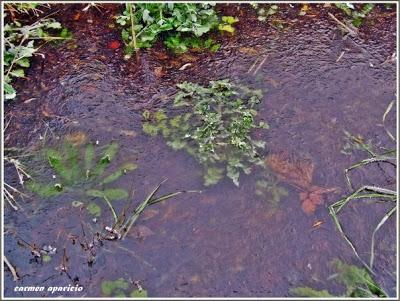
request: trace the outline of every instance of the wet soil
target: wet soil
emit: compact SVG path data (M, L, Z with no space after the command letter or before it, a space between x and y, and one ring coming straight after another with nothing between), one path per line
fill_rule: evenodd
M379 145L389 147L390 143L381 124L383 112L396 95L396 65L390 58L396 50L396 14L379 11L372 15L357 37L344 36L327 13L341 14L334 8L313 4L305 16L298 16L299 5L281 5L282 10L274 17L284 28L257 21L256 13L247 5L219 5L218 9L226 15L236 15L240 18L235 35L215 35L223 45L217 53L188 53L178 57L170 54L159 43L152 49L141 51L138 59L123 60L123 48L109 47L109 43L120 39L112 17L122 9L117 5L104 5L100 10L92 9L84 13L80 4L58 5L55 17L71 30L74 40L57 46L48 45L41 50L44 56L35 59L24 80L17 82L18 98L5 106L5 120L11 120L5 136L5 145L33 149L42 144L41 137L84 131L91 140L104 144L117 140L122 150L116 162L134 161L140 167L130 175L119 180L118 187L135 188L135 202L142 200L162 179L169 178L162 188L163 193L184 189L204 190L202 194L187 194L153 207L140 218L136 232L123 241L105 241L103 246L96 246L94 264L87 265L88 253L79 243L73 244L73 237L89 241L94 237L89 228L99 229L111 223L111 215L94 223L87 213L71 206L71 200L60 197L50 202L35 197L22 200L24 212L5 211L5 254L15 267L22 278L17 284L9 272L5 272L5 295L19 297L51 295L13 292L16 285L66 286L77 283L85 289L80 293L62 293L68 297L102 296L101 281L122 278L140 282L152 297L188 296L207 297L280 297L289 296L290 288L300 286L328 289L333 293L341 292L341 287L326 279L332 272L330 262L335 258L359 265L352 251L338 234L326 207L348 193L343 175L343 169L366 156L359 152L349 156L342 154L344 130L370 138ZM267 200L254 194L257 174L242 177L239 189L226 179L212 188L203 188L201 169L197 162L184 152L175 152L167 146L161 137L149 137L142 132L142 113L144 109L173 111L171 100L176 84L185 80L200 83L229 77L265 92L258 116L270 124L270 129L259 136L267 142L267 154L287 154L297 160L310 160L315 167L313 184L323 187L339 187L341 191L324 195L324 201L311 216L302 211L298 190L289 184L281 182L290 194L282 199L277 210L271 211ZM368 259L369 239L374 227L388 209L384 204L352 205L343 217L348 231L359 247L361 255ZM395 220L390 218L377 237L376 278L391 295L395 295ZM38 245L53 245L60 251L47 263L32 259L29 249L18 246L18 237ZM377 183L394 188L394 171L385 172L372 166L372 172L356 173L355 183ZM56 269L62 261L64 247L68 255L68 275ZM386 123L394 133L396 121L392 112ZM6 169L6 177L13 181L13 169ZM258 72L248 71L257 59ZM178 68L187 63L192 64L183 71ZM115 204L120 211L124 202ZM321 227L312 227L317 222L322 222Z

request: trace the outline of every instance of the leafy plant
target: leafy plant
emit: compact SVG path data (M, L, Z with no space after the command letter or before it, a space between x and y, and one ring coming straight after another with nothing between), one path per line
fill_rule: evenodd
M256 107L261 101L262 93L258 90L252 90L244 86L238 85L226 80L211 81L209 87L204 87L195 83L185 82L178 85L179 91L175 96L174 103L174 108L181 108L189 112L174 116L168 116L161 110L152 114L146 111L144 115L148 120L142 124L144 132L153 136L160 134L167 140L167 144L175 150L185 150L199 162L204 168L204 185L214 185L226 175L238 186L240 173L250 174L254 165L265 166L259 155L259 151L265 148L265 142L253 139L250 135L252 130L256 128L268 128L267 124L263 122L256 123L255 119L257 114Z
M318 290L308 287L299 287L291 289L291 293L297 296L304 297L318 297L322 298L331 297L344 297L365 298L388 297L387 293L374 281L368 271L353 265L349 265L337 259L332 262L336 273L328 279L336 279L337 282L345 286L346 290L342 295L338 296L333 295L326 290Z
M24 25L15 19L9 23L6 23L4 27L4 35L3 39L4 45L4 56L3 60L4 70L4 88L5 100L16 98L16 91L12 85L13 80L16 78L23 78L25 75L25 69L30 66L30 61L36 51L41 47L37 45L37 41L45 42L70 38L71 36L67 29L62 27L60 23L51 18L41 19L31 24ZM18 4L15 8L17 12L26 10L25 6L21 7L18 5L33 5L31 4Z
M110 201L128 198L128 192L120 188L108 188L110 184L129 172L137 168L137 165L133 163L125 163L121 165L114 171L109 171L109 165L115 157L118 151L118 144L113 143L100 147L90 144L85 147L80 147L75 145L65 138L61 149L49 148L43 150L44 156L54 173L52 180L48 179L39 181L33 179L27 183L27 188L33 192L44 198L51 198L68 192L73 198L91 197L104 199L112 209ZM95 203L90 203L87 208L90 213L96 216L100 216L101 210Z
M220 24L218 25L218 29L221 31L225 31L230 33L234 33L235 29L232 25L239 21L239 19L235 17L229 16L222 16Z
M127 292L129 288L132 285L122 278L118 278L120 279L113 281L106 280L101 283L101 287L102 293L104 296L111 297L126 297ZM145 290L139 285L139 288L133 290L129 293L129 297L136 298L146 298L147 296L147 291Z
M263 22L267 20L268 18L269 17L277 13L279 9L278 5L274 4L265 4L261 5L257 3L253 3L252 6L257 12L258 17L257 18L258 20Z
M131 56L133 52L141 48L149 48L160 38L169 49L176 53L181 53L185 52L191 47L203 47L215 51L219 48L210 38L201 43L199 37L218 27L219 21L218 17L213 7L215 4L197 3L141 3L133 4L129 3L125 5L125 9L122 14L116 17L116 22L122 27L121 36L126 46L125 49L127 59ZM232 17L222 17L227 26L221 30L231 29L230 24Z
M374 7L374 3L366 3L359 9L361 10L357 10L352 3L335 3L335 6L340 9L350 18L350 22L357 28L361 26L366 16L371 12Z

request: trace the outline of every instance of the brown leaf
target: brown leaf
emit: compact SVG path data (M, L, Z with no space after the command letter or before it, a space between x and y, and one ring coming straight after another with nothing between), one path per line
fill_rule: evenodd
M154 69L154 73L157 78L160 78L165 75L165 70L164 72L163 67L157 67Z

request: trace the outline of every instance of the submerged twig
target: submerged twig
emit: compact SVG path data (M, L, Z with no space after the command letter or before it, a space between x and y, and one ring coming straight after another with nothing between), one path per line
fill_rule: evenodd
M13 278L14 281L18 281L20 279L16 271L16 270L11 264L8 260L6 256L4 254L3 258L5 263L9 269L12 274Z
M357 36L358 33L352 29L344 23L337 19L332 13L328 12L329 17L331 18L337 23L341 26L349 33L353 36Z

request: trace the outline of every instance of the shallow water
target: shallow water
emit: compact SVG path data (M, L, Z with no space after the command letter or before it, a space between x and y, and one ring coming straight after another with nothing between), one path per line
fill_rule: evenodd
M71 206L71 200L60 197L54 202L44 202L36 198L24 201L24 213L5 212L5 254L23 276L18 285L67 285L75 282L84 287L83 293L62 294L66 296L101 296L101 281L121 278L139 281L152 297L169 296L195 296L258 297L289 296L290 287L307 286L341 292L340 286L325 280L332 272L328 263L335 258L359 265L357 259L338 233L326 207L348 193L343 175L344 169L363 157L359 155L346 156L340 152L343 146L343 130L369 137L385 146L391 145L380 125L382 115L390 101L395 98L395 63L386 60L395 50L395 16L388 17L371 31L363 33L358 38L344 38L333 22L327 18L325 9L314 8L316 16L293 20L285 31L278 31L265 24L255 22L253 13L242 7L243 16L234 37L222 37L223 47L215 54L192 54L181 57L163 56L161 46L141 53L139 60L122 61L122 49L113 50L106 48L109 42L118 38L118 30L107 27L113 20L107 17L117 10L115 6L105 6L103 15L94 9L75 22L71 18L82 8L78 5L61 6L60 18L73 33L75 40L66 47L45 47L45 61L38 59L28 73L28 80L18 83L19 99L6 107L6 117L14 116L10 124L8 144L35 147L46 131L45 120L57 136L83 130L90 139L102 145L117 140L121 149L116 163L131 161L139 165L138 169L117 181L118 187L135 189L135 202L142 200L158 183L167 178L161 193L179 190L203 190L201 194L184 194L152 208L137 222L149 235L132 235L122 242L108 241L96 248L95 262L90 268L87 264L87 253L77 244L73 245L69 235L91 238L90 232L82 223L98 230L112 222L110 215L94 224L85 212ZM299 160L311 160L315 166L313 184L325 187L339 187L341 192L327 194L324 202L313 215L306 215L301 209L298 190L282 181L281 185L290 193L282 199L277 210L272 211L268 201L253 194L258 173L241 177L239 189L226 179L211 188L203 187L201 169L197 162L184 152L175 152L166 145L162 137L148 137L142 131L142 109L173 111L171 97L175 90L175 84L185 80L202 83L221 78L231 78L264 91L259 117L270 124L270 130L257 133L258 138L267 141L267 154L287 154ZM395 295L395 222L392 218L380 231L378 238L376 266L377 279L391 295ZM353 206L342 218L353 222L346 225L351 237L356 239L362 255L368 257L369 240L373 227L388 209L383 205ZM59 251L49 263L31 262L30 250L18 246L15 233L29 242L57 246ZM10 274L5 272L5 296L33 296L12 291L15 285ZM67 249L70 278L54 269L61 263L63 247ZM260 61L265 57L265 61L255 74L248 71L256 59ZM359 183L383 178L357 173ZM395 129L395 114L391 113L388 124L391 131ZM156 67L162 67L166 74L159 78L154 71ZM393 185L393 175L386 177L382 185ZM177 69L189 61L193 65L181 72ZM324 222L318 229L311 226L317 221ZM116 202L116 209L121 210L125 202ZM228 13L233 7L225 6L220 8Z

